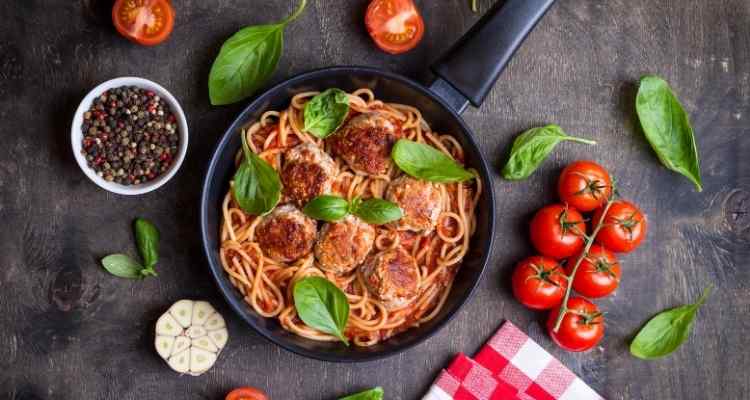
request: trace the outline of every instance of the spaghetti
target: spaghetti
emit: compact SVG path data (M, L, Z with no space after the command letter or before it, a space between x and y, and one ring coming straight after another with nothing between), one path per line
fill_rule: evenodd
M231 282L243 296L247 304L261 316L277 318L286 330L310 339L322 341L337 341L335 337L306 326L297 315L291 291L296 281L307 276L326 277L344 291L350 304L350 314L345 334L358 346L374 345L398 333L429 321L439 313L449 295L455 275L469 248L469 241L476 228L475 208L482 190L481 180L475 179L470 182L439 184L442 206L436 229L426 233L402 231L388 225L377 226L373 252L400 247L413 255L419 268L418 296L404 308L390 310L369 292L356 270L343 276L325 272L319 267L312 252L292 263L281 263L266 256L255 239L255 230L263 218L246 214L237 204L229 189L221 205L223 217L221 232L220 260ZM325 150L326 142L302 131L304 105L319 92L305 92L294 96L289 107L282 111L267 111L259 120L242 129L250 149L280 172L284 151L302 143L313 143ZM402 137L432 146L460 162L464 161L464 150L455 137L433 133L417 108L402 104L386 103L376 99L372 91L365 88L349 94L351 115L376 111L385 115L399 127ZM353 169L337 157L338 172L331 192L351 200L358 196L365 199L371 197L382 198L390 182L403 174L397 167L391 166L386 174L374 176ZM238 165L242 158L241 150L235 158Z

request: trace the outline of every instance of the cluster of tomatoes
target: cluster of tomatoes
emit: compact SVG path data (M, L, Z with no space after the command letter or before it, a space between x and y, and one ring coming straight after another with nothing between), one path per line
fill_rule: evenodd
M613 200L613 186L611 176L602 166L590 161L576 161L565 167L558 181L558 193L562 203L545 206L536 213L530 224L531 240L539 254L520 261L513 274L512 281L513 292L518 301L530 308L538 310L551 310L547 323L547 329L552 339L561 347L570 351L585 351L597 345L604 336L604 318L598 307L586 298L601 298L609 295L617 289L621 275L621 268L615 253L627 253L639 246L646 234L647 226L646 217L634 204L621 200ZM581 296L569 297L569 286ZM594 213L589 220L582 213ZM558 318L562 310L564 315L558 326ZM567 308L562 304L567 298Z

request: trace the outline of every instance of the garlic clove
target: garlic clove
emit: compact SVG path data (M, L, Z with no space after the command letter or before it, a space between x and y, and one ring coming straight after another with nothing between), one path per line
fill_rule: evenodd
M200 348L208 351L214 353L216 353L220 350L208 336L203 337L197 338L192 339L191 343L192 347L196 348Z
M190 369L190 349L186 349L178 353L173 355L169 358L168 363L171 368L177 372L182 373L188 373Z
M166 359L172 354L173 346L174 348L175 337L171 336L157 335L155 341L155 347L158 353L162 358Z
M171 314L165 312L159 319L156 324L156 333L160 335L173 336L179 335L183 331L180 325L174 318Z
M215 310L208 302L202 301L195 301L193 308L192 321L192 325L196 326L203 326L210 316L217 312Z
M218 329L226 327L225 326L225 322L223 318L220 314L216 313L210 317L203 326L209 331Z
M193 373L200 374L208 370L215 362L217 358L216 354L193 346L190 350L190 372Z
M191 342L190 339L184 336L178 336L176 338L172 352L172 354L175 354L181 352L186 349L190 347Z
M228 340L228 333L226 329L221 329L208 332L208 336L215 345L221 350L226 344Z
M180 300L172 305L168 311L183 328L188 328L191 324L192 317L193 311L193 300Z
M193 325L186 329L185 332L186 336L190 338L199 338L207 335L207 333L206 329L200 326L195 326Z

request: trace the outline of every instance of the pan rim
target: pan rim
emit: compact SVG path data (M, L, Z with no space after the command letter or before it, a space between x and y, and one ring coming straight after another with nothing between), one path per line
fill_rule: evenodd
M231 308L243 320L260 336L285 350L305 357L329 362L348 363L368 362L386 358L420 345L443 329L474 296L477 288L484 277L493 249L496 214L495 195L487 161L465 121L437 94L418 82L398 74L372 67L358 66L335 66L316 69L300 73L268 88L250 102L234 119L212 150L210 160L203 179L199 207L200 231L203 250L212 276L220 292ZM489 239L482 246L481 269L476 279L470 286L468 293L439 321L429 330L412 340L378 352L368 353L355 353L355 357L306 349L277 339L275 335L268 333L256 326L253 320L249 318L247 307L229 292L235 289L228 281L221 266L215 265L213 254L216 250L209 247L209 237L218 233L208 231L209 190L213 183L219 160L232 136L240 126L246 115L261 107L270 94L301 81L314 80L328 74L352 74L354 73L367 73L393 80L406 85L438 103L463 128L461 133L479 155L479 174L483 181L490 205L488 231Z

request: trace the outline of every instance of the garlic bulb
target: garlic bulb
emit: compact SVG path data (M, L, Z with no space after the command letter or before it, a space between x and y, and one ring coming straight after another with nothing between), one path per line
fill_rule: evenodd
M215 362L219 354L228 341L228 334L223 317L206 301L179 300L175 303L158 319L155 329L156 333L155 342L156 351L168 364L176 372L197 376L207 371Z

